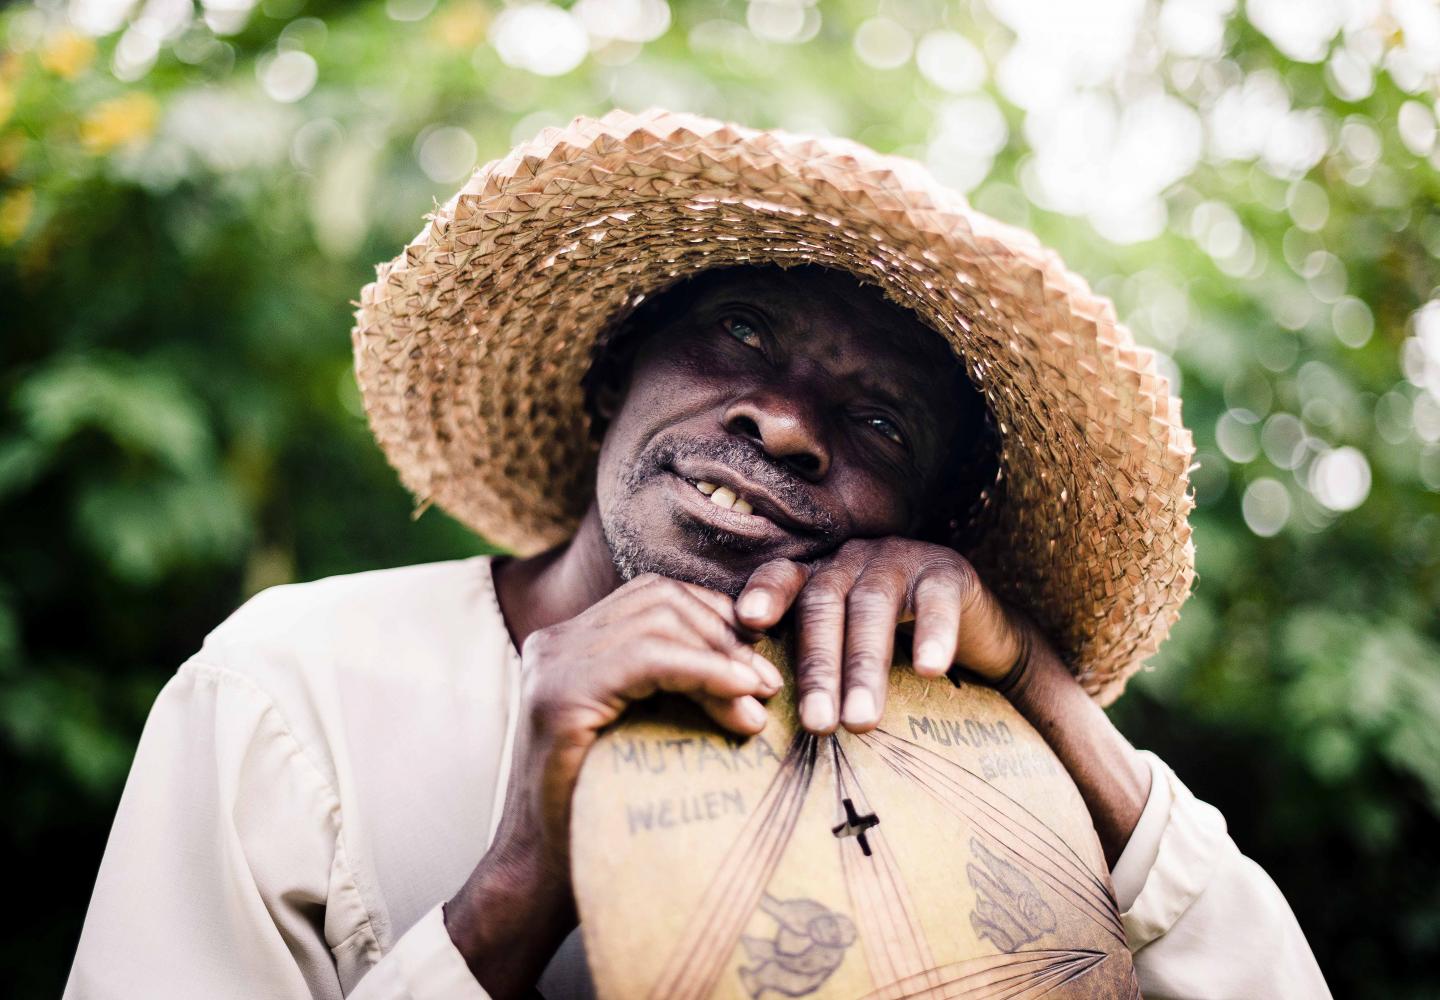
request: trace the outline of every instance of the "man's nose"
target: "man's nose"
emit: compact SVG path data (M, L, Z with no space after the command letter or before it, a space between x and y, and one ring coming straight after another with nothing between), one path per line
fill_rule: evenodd
M829 470L831 455L825 437L822 418L809 400L767 389L750 393L734 401L724 412L723 425L728 432L755 441L772 457L809 481L820 481Z

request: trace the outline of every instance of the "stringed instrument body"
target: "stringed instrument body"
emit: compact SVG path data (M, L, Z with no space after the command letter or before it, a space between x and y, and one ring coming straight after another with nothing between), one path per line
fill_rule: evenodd
M1137 998L1139 991L1103 855L1085 805L1066 771L1039 735L995 692L977 683L919 679L902 659L893 668L885 712L874 732L817 737L800 729L790 688L769 700L770 722L761 735L743 740L726 735L685 699L663 696L634 707L590 749L572 803L572 874L587 957L600 998L764 1000L791 997L897 1000L901 998ZM787 650L768 640L761 649L789 676Z

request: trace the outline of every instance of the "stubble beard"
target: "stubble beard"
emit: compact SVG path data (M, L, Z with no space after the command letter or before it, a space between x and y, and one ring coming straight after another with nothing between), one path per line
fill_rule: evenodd
M642 512L655 509L637 500L647 487L654 488L682 456L704 456L733 468L781 495L831 539L838 537L832 518L809 500L793 475L779 467L754 445L728 438L708 441L653 440L620 479L618 494L624 499L601 513L602 533L618 575L626 581L649 572L698 585L736 598L744 586L750 572L725 567L721 558L753 568L765 561L764 543L699 523L674 512L668 525L659 526L646 522ZM663 535L677 535L681 540L678 545L658 545L656 539Z
M628 581L648 572L700 586L734 597L738 596L745 583L717 567L699 553L724 545L726 540L723 534L700 526L682 525L684 536L694 538L695 544L686 559L646 542L646 528L620 512L601 519L602 534L617 572L622 580Z

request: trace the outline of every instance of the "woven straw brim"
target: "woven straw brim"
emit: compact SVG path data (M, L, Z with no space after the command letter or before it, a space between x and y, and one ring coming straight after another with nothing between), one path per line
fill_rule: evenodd
M983 540L969 555L988 584L1039 620L1091 695L1108 704L1168 633L1193 579L1188 470L1194 449L1167 382L1099 295L1031 235L977 213L913 161L888 157L847 141L751 130L694 116L655 111L575 120L482 167L362 293L353 335L357 376L372 429L391 463L422 506L434 502L487 539L524 554L569 538L592 495L595 452L580 387L598 335L645 296L704 268L745 263L818 264L854 273L915 312L950 342L988 403L1000 432L1000 478L987 497Z

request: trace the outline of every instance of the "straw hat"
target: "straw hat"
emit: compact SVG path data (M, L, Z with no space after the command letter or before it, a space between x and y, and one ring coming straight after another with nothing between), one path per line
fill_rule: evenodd
M853 142L749 129L691 115L656 110L576 119L483 166L362 292L352 337L358 378L371 428L422 510L433 501L485 538L526 555L568 538L592 496L595 452L580 387L598 337L644 298L703 268L743 263L817 264L849 271L916 313L951 343L990 408L1000 434L999 476L983 497L981 542L968 556L991 587L1035 616L1091 695L1108 704L1167 634L1193 581L1188 470L1194 449L1166 380L1103 299L1030 234L983 216L911 160L881 155Z

